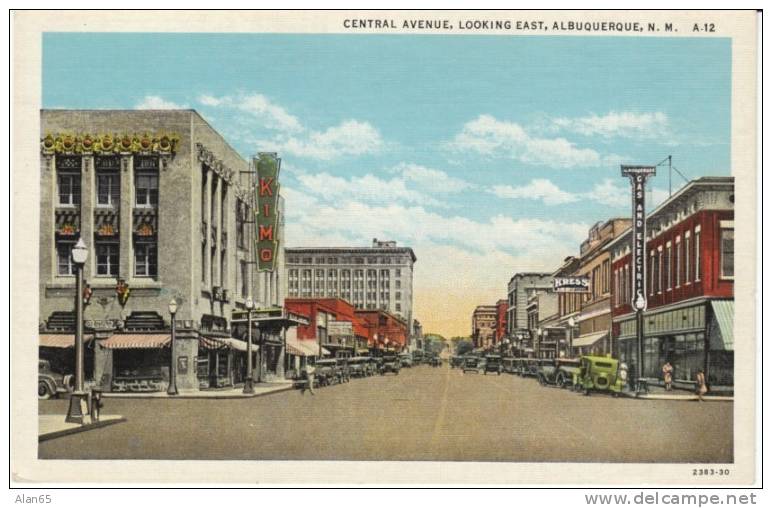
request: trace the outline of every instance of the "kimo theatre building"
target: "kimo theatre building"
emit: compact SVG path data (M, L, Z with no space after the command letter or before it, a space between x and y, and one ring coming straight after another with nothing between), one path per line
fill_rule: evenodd
M255 249L253 220L255 177L250 165L194 110L42 110L40 135L39 338L41 356L55 358L64 369L72 368L58 357L70 357L75 326L75 273L71 252L78 239L83 239L89 251L82 271L88 288L83 318L87 344L86 379L108 391L159 391L167 389L171 368L176 369L177 388L181 391L235 385L244 378L246 341L235 333L231 321L232 312L246 309L247 296L254 296L258 307L282 305L279 279L281 264L271 274L259 273L254 265ZM171 355L172 318L176 324L174 359ZM276 226L278 242L282 242L281 221ZM171 300L177 303L173 318Z
M644 317L643 371L646 378L662 379L662 366L669 361L674 367L674 381L694 381L698 369L704 369L711 390L732 389L734 364L734 301L733 290L734 268L734 180L730 177L704 177L690 182L653 211L647 218L646 268L647 306ZM632 289L631 279L630 232L609 244L613 262L612 267L613 292L612 307L614 340L621 359L634 366L637 362L635 313L631 309Z

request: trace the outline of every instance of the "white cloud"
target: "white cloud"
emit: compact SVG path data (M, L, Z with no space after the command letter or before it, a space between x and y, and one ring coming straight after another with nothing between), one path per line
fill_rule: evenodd
M595 150L579 147L564 138L541 138L530 135L523 127L516 123L498 120L490 115L481 115L476 119L465 124L462 130L452 141L451 146L457 150L471 150L484 155L508 157L529 164L554 166L563 168L596 166L604 163L603 157Z
M159 96L153 95L147 95L140 102L135 105L135 109L148 110L164 110L183 109L187 109L187 105L182 105L166 100Z
M506 185L495 185L487 191L501 198L514 199L524 199L541 200L547 205L555 205L574 202L578 200L578 197L568 192L562 190L549 180L545 179L535 179L526 185L517 187Z
M451 176L443 171L411 163L401 163L388 171L401 175L404 180L409 181L421 188L440 193L457 193L474 187L474 185L462 179Z
M297 117L290 114L282 107L273 103L264 95L257 93L248 94L230 95L219 97L204 94L198 97L198 102L202 105L214 108L225 108L232 109L249 114L251 118L258 120L261 127L273 130L292 133L303 131L303 127Z
M390 203L423 204L431 206L446 206L432 196L408 187L407 182L400 178L383 179L371 174L346 178L334 176L322 171L322 173L300 173L296 175L304 191L320 199L330 202L335 202L354 198L369 203Z
M560 117L553 120L554 127L588 136L601 136L605 138L615 137L648 139L667 136L669 131L669 120L667 114L660 112L647 113L619 112L612 111L602 116L594 114L585 117L575 118Z
M591 191L582 195L586 198L594 201L602 205L616 208L631 207L631 190L629 182L620 178L619 181L609 179L605 179L600 183L596 184ZM652 210L666 199L668 198L668 191L655 187L649 187L646 192L646 207L648 211Z
M300 157L323 160L331 160L343 156L361 155L378 152L384 144L380 134L377 129L368 123L355 120L346 120L337 125L322 131L310 131L307 136L297 137L279 137L269 141L260 141L274 147L278 151Z

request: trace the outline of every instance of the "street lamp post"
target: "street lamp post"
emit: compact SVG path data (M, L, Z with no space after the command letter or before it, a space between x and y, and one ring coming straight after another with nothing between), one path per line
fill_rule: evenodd
M168 304L168 310L170 314L171 324L170 353L170 361L169 382L167 390L167 394L171 396L178 395L178 392L176 382L175 348L176 340L176 322L177 302L173 297Z
M247 373L244 386L243 393L248 394L254 393L253 381L252 348L252 311L254 307L254 303L251 297L248 297L245 303L248 315L247 318Z
M575 321L573 317L570 317L568 321L569 331L569 345L568 343L569 355L571 357L573 357L573 337L574 331Z
M71 423L85 423L85 418L89 413L88 398L84 388L84 353L83 330L83 268L88 256L88 248L81 237L72 250L72 259L76 268L76 319L75 342L75 385L70 401L69 409L65 421Z

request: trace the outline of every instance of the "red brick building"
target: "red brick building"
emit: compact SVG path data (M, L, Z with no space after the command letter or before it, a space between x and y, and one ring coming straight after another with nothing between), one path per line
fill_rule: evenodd
M408 326L406 321L388 312L381 310L355 310L356 316L362 320L367 330L368 343L371 348L382 349L387 347L401 350L405 348L407 344L408 332Z
M496 344L501 343L506 336L507 332L507 321L508 299L502 299L496 302L496 314L497 318L496 323L496 328L494 337L494 341Z
M314 343L334 353L338 351L347 351L352 354L356 348L367 347L369 339L369 329L366 325L365 321L356 314L354 306L344 300L335 298L287 298L284 305L289 311L306 316L310 321L309 325L297 327L297 340L307 344Z
M694 380L698 368L705 369L709 384L716 386L733 386L734 252L734 181L732 177L704 177L692 181L662 204L648 216L646 258L647 309L644 314L643 372L645 377L660 378L662 365L669 360L675 368L675 379ZM628 231L608 245L612 258L612 314L615 349L623 360L634 364L637 359L635 314L632 309L632 278L630 246L630 235Z

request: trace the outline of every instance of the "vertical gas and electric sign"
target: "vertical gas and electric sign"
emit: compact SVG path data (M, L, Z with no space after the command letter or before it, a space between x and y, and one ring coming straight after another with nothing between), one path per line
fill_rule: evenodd
M278 209L279 187L278 180L281 160L277 157L277 153L260 153L254 160L257 179L257 184L255 189L256 197L255 224L255 239L258 269L260 271L274 271L278 247Z
M632 222L632 275L633 279L632 284L633 292L631 304L633 309L637 311L643 311L647 308L646 293L646 264L645 260L646 238L645 186L647 178L656 174L656 166L635 166L621 165L621 175L629 177L632 187Z

